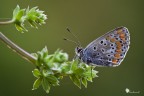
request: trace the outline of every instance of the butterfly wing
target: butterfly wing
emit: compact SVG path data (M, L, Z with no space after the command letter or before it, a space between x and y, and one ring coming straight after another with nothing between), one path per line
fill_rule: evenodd
M130 42L130 35L128 29L125 27L121 27L117 28L105 34L97 39L93 41L83 50L83 54L81 58L82 61L88 64L91 63L95 65L102 66L116 66L120 65L120 64L123 60L124 59L127 52L129 48Z

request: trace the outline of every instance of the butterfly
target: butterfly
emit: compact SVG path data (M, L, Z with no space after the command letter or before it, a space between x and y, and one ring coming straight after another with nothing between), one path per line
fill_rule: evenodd
M76 56L78 59L87 64L89 64L97 66L103 66L112 67L119 66L124 59L129 49L130 43L130 34L127 28L125 27L118 27L113 30L109 32L108 32L100 37L96 39L86 46L86 48L82 48L81 46L78 46L75 48Z

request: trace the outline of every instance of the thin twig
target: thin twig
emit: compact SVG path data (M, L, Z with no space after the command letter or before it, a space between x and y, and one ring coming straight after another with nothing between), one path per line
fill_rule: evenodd
M13 23L15 21L11 20L7 20L9 21L0 21L0 25L4 25Z
M4 42L8 47L20 55L25 59L35 64L36 60L36 58L29 53L24 50L18 46L10 40L3 34L0 32L0 40Z

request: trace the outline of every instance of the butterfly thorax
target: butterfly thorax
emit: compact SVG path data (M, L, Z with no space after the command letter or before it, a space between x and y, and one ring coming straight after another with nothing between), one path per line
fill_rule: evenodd
M92 62L88 56L87 58L87 54L86 56L85 51L87 50L81 47L76 47L75 50L76 54L76 58L87 64L93 63Z

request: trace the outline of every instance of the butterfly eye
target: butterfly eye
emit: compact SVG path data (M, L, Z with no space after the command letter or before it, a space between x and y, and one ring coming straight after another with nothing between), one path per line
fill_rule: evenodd
M83 49L78 49L78 54L81 50Z
M76 50L75 48L76 53L80 53L83 49L80 47L76 47Z

